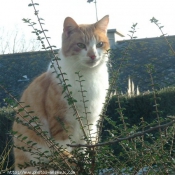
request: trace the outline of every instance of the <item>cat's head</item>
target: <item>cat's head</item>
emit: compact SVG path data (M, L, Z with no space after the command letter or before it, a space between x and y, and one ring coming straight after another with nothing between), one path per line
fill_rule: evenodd
M69 59L75 59L82 65L86 67L94 67L106 61L106 55L107 51L109 48L109 43L107 35L107 28L109 20L109 16L107 15L97 22L93 24L86 25L84 24L78 25L72 18L68 17L65 19L64 23L64 27L62 37L62 51L63 55Z

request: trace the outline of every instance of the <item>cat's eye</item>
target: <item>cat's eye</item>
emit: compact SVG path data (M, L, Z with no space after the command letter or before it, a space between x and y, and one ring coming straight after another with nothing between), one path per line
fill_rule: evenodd
M77 43L77 46L83 49L86 48L86 45L82 43Z
M103 42L99 42L96 46L98 48L102 47L103 46Z

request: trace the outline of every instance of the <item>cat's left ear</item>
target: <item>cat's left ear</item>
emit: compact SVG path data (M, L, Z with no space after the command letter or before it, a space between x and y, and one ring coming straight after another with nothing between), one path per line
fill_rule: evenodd
M108 22L109 24L109 15L107 15L102 18L102 19L95 23L95 26L100 29L106 32L107 32Z
M78 27L78 25L71 17L67 17L64 22L63 28L64 34L65 32L68 37L72 31L76 28Z

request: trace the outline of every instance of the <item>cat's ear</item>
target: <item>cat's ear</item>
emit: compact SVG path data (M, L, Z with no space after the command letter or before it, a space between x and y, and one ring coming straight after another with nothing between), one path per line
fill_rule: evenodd
M78 24L70 17L69 17L65 18L65 19L63 27L63 30L66 35L69 36L70 34L74 29L78 27Z
M108 22L109 24L109 15L107 15L102 18L102 19L95 23L95 26L100 29L106 32L107 32Z

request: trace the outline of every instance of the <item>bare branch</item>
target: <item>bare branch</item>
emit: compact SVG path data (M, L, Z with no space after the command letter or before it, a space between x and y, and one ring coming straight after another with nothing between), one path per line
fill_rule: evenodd
M13 30L7 29L5 29L0 27L0 54L4 54L15 53L31 51L40 50L40 42L38 40L34 40L34 39L30 37L25 35L20 29L16 28L12 29Z
M16 46L17 42L17 38L18 32L16 32L13 40L13 49L12 53L15 53Z
M118 138L114 140L107 142L100 143L92 145L84 144L77 144L71 145L73 144L67 144L67 146L74 147L97 147L101 146L108 145L120 142L124 140L128 140L134 138L145 135L147 133L149 133L155 130L160 130L158 129L166 128L174 124L175 122L174 118L172 121L165 124L160 125L153 127L150 128L146 130L141 132L141 131L138 132L129 136L121 138Z

